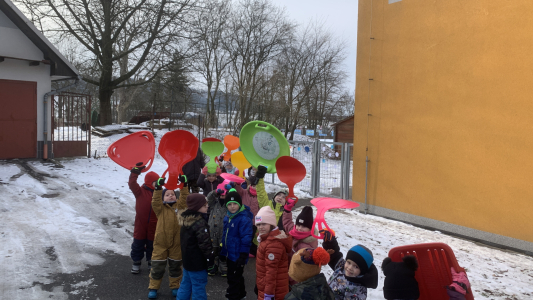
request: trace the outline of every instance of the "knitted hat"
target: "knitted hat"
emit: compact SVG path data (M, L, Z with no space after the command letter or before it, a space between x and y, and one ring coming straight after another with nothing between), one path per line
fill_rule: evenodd
M301 225L306 227L310 229L312 228L313 220L313 209L309 206L305 206L297 217L296 220L295 225Z
M356 263L361 271L361 275L365 274L369 269L373 262L373 256L371 250L370 250L364 246L360 245L356 245L349 250L346 256L346 259L349 259Z
M270 206L263 206L259 211L255 217L255 225L263 223L269 224L275 226L277 226L276 217L274 212Z
M207 201L207 198L202 194L196 193L192 193L194 194L189 194L186 199L187 210L188 209L192 211L197 211L205 205Z
M236 190L232 188L233 189L230 189L226 195L226 199L225 197L226 202L226 206L231 203L236 203L240 206L238 207L242 207L242 201L241 197Z
M311 248L305 248L301 249L293 255L290 265L289 270L289 276L294 280L298 282L303 282L316 275L320 273L321 269L321 266L325 265L330 261L330 256L328 252L321 247L315 249Z
M225 186L230 183L230 181L226 179L227 180L225 180L221 183L217 185L217 190L219 189L223 190L223 191L222 195L226 195L228 191L226 190Z
M149 172L145 175L144 180L145 185L151 188L153 188L152 185L153 182L158 180L159 179L159 175L156 173L152 171L150 172Z
M217 167L215 173L209 173L208 168L207 166L204 166L203 171L208 175L214 175L219 176L221 174L221 170L220 167Z
M390 257L385 258L382 264L382 270L385 277L383 292L385 299L418 299L420 296L418 283L415 277L415 273L418 268L418 263L416 257L412 255L407 255L402 258L402 262L393 262Z
M165 195L168 190L169 189L163 188L162 195L162 199L164 203L165 200L164 199ZM175 191L171 190L169 191L172 191L175 195Z
M288 196L288 189L286 188L284 188L276 192L276 195L275 193L274 198L279 194L282 193L286 195L284 196Z

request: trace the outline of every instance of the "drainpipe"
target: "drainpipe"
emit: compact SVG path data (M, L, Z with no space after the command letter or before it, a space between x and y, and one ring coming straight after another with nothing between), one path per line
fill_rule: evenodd
M369 160L367 155L366 157L366 164L365 181L365 214L368 214L367 194L368 182L368 164Z
M80 75L78 76L73 84L67 86L60 89L54 90L51 91L45 94L43 99L44 107L43 112L44 110L44 129L43 136L44 134L43 155L43 159L47 160L48 158L48 153L47 136L48 132L47 131L48 126L47 125L47 107L48 97L52 95L58 94L60 92L70 88L77 85L82 80Z

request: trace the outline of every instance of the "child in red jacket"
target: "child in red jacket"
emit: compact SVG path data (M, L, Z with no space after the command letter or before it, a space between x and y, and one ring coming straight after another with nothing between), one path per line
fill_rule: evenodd
M289 275L288 254L291 250L292 246L292 238L281 231L276 226L276 217L274 212L270 206L263 206L255 217L255 221L259 235L259 246L257 251L256 266L256 282L257 286L258 300L268 300L283 299L289 291Z
M152 209L151 204L154 187L154 183L160 176L154 172L148 172L145 176L144 183L141 187L137 182L138 177L144 168L143 163L138 163L136 167L132 168L128 183L129 187L136 199L136 203L135 207L136 213L134 227L133 242L131 246L131 251L130 255L133 261L131 272L133 274L139 274L142 258L146 255L146 260L148 264L148 268L151 268L151 260L153 249L153 244L155 232L157 224L157 218Z

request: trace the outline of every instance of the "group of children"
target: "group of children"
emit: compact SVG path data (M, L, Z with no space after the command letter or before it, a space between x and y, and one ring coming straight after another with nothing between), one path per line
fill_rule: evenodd
M321 248L312 233L318 234L313 227L313 209L309 206L304 207L293 222L292 211L297 201L287 197L288 191L280 190L270 200L265 190L264 177L268 169L263 166L249 169L247 181L240 185L220 177L222 170L219 166L213 174L205 166L196 184L203 189L203 194L195 193L189 194L188 188L181 188L178 201L174 191L164 189L165 179L152 172L145 174L145 183L141 188L135 181L144 167L141 163L131 170L130 187L137 200L136 208L137 212L131 256L133 260L132 273L139 273L144 251L150 268L149 299L157 298L162 278L168 264L170 287L176 299L207 299L206 288L208 276L218 275L227 277L228 288L225 295L227 299L243 299L247 296L243 274L249 257L256 257L256 284L255 291L259 300L292 299L367 299L367 288L378 288L378 273L371 250L362 245L354 246L343 256L334 233L327 231L321 232L324 237ZM419 299L419 293L415 275L417 264L415 257L406 257L401 264L386 259L381 268L386 276L384 294L386 299ZM468 281L462 272L448 289L451 299L461 299L468 289ZM334 271L328 281L321 272L321 266L328 264ZM180 181L187 185L187 178L180 175Z

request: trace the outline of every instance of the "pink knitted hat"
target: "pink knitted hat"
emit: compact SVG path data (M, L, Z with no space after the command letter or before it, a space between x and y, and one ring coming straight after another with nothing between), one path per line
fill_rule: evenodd
M217 190L218 189L224 190L223 191L222 195L226 195L227 191L225 187L225 185L230 183L232 181L225 179L224 181L217 186Z
M274 211L272 210L270 206L263 206L259 211L255 217L255 224L265 223L268 224L275 226L277 225L276 218Z

